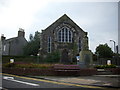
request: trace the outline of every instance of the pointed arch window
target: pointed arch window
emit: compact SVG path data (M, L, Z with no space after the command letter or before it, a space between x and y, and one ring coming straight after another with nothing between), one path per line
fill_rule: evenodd
M51 53L51 37L48 37L48 53Z
M78 45L79 53L81 50L81 39L79 38Z
M58 31L58 42L72 42L72 34L73 36L72 31L70 31L70 29L66 27L64 27Z

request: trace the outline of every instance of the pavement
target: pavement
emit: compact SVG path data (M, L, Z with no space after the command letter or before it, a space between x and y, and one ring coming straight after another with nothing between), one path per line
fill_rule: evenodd
M120 88L120 75L95 75L91 76L73 76L75 77L69 76L29 76L31 77L43 79L54 81L68 83L76 84L85 85L96 86L109 87L116 88Z

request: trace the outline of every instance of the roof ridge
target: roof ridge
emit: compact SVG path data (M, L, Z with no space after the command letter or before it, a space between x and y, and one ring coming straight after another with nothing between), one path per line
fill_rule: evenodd
M45 29L42 31L46 30L52 26L63 18L64 19L68 19L74 24L84 32L86 31L83 31L83 29L76 24L67 14L64 14L55 21L51 24Z
M13 37L11 38L6 39L6 41L17 38L19 37Z

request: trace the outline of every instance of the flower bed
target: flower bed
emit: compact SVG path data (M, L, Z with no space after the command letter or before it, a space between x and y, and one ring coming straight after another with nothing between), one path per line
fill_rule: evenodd
M3 65L3 67L7 67L20 68L41 68L39 69L49 68L53 67L53 64L39 64L27 63L17 62L15 63L7 63Z

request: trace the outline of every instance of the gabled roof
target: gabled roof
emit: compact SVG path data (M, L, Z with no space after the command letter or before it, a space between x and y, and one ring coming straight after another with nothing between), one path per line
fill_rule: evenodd
M79 28L84 32L76 23L65 14L62 16L49 26L44 30L46 30L53 26L57 23L57 24L65 22L66 24L68 20L74 25L78 27Z
M12 41L20 39L22 37L11 37L13 38L5 39L4 42L9 43L7 42L12 42ZM26 42L28 41L26 40L25 38Z
M16 39L17 39L17 37L13 37L13 38L6 39L5 41L7 42L12 41Z

